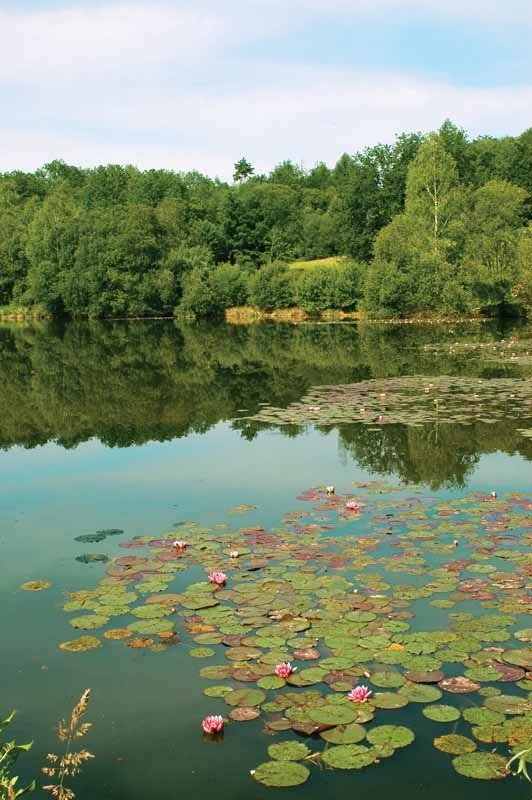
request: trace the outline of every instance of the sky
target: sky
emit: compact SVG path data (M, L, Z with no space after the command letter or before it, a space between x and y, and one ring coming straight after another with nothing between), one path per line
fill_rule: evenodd
M532 2L528 0L261 0L89 0L0 0L0 172L16 169L32 170L56 158L85 167L106 163L133 163L141 168L196 169L211 176L230 177L234 162L245 155L258 172L267 172L286 158L307 168L322 160L332 166L343 152L351 153L378 142L392 142L398 132L434 130L448 117L474 136L518 134L532 125Z

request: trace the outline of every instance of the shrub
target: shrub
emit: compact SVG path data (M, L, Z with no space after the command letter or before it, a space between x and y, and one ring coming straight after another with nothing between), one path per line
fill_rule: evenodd
M295 283L297 279L288 270L285 264L273 263L260 268L249 280L249 299L253 305L263 310L270 311L276 309L287 308L293 305L295 300Z

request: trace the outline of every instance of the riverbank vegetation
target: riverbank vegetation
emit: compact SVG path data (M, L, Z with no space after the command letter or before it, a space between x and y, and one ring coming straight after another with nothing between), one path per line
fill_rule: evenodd
M351 312L357 309L371 316L411 316L420 312L456 315L524 311L532 306L532 128L517 137L472 139L447 120L436 134L400 134L393 145L377 145L351 155L344 154L332 169L321 163L309 170L285 161L267 175L257 175L245 158L237 162L232 185L203 175L111 165L84 170L57 160L32 173L15 172L0 174L0 305L12 308L35 308L53 316L104 317L168 315L221 316L226 308L249 305L266 312L297 306L309 314L335 309Z

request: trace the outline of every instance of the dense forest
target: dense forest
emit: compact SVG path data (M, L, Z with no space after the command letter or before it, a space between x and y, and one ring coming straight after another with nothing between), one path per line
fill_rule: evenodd
M532 306L532 127L517 137L472 139L448 120L435 134L400 134L392 145L375 145L353 155L343 154L332 169L321 163L306 171L287 160L267 175L258 175L245 157L235 164L232 184L194 172L186 173L109 165L86 170L55 160L33 173L15 172L0 174L0 306L38 308L53 316L106 317L192 314L201 318L221 315L226 307L249 305L266 310L298 306L309 312L358 308L371 315L406 316L420 312L458 314L508 312L523 313ZM325 263L298 268L298 262L328 259Z

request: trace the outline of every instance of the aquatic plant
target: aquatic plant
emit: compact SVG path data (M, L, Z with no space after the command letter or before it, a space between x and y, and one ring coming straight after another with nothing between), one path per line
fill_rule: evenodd
M371 695L372 695L372 691L368 689L368 687L364 685L359 685L354 688L348 693L348 697L352 702L361 703L366 702Z
M58 800L73 800L75 794L71 788L65 785L65 779L78 775L82 768L82 764L95 757L85 749L75 752L71 749L74 741L85 736L91 727L91 723L81 722L87 710L90 696L90 689L86 689L83 693L79 701L73 708L69 722L64 719L60 720L57 729L58 740L65 743L65 749L62 755L50 753L46 756L47 765L42 768L42 772L49 777L54 778L56 782L42 787L49 792Z
M23 788L17 788L18 776L12 776L12 770L20 754L29 751L32 746L32 742L23 744L17 744L14 740L6 742L0 741L0 800L13 800L35 789L35 781L33 781L27 786ZM3 729L13 721L16 712L12 711L10 715L5 719L0 721L0 736L3 732Z
M278 677L282 678L286 678L293 674L296 671L297 667L293 667L290 662L283 662L275 665L275 673Z
M202 724L203 731L207 734L211 735L214 734L219 733L223 730L224 722L222 715L209 715L203 719Z
M225 573L218 571L213 571L208 576L210 582L219 586L224 586L227 580L227 576Z
M506 769L510 769L511 765L517 762L517 768L516 773L512 772L515 776L522 774L530 783L532 780L528 772L528 764L532 759L532 743L530 746L515 753L512 758L509 759L506 765Z

